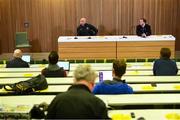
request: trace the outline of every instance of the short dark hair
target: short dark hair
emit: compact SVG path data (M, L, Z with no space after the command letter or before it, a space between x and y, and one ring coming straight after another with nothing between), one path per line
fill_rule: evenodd
M114 60L113 63L113 67L115 74L115 76L121 77L126 73L126 69L127 65L125 61L123 60Z
M169 59L171 55L171 50L168 48L161 48L160 52L161 58Z
M53 52L50 52L48 59L50 64L56 64L58 62L59 56L57 52L55 51L51 51Z
M144 18L139 19L142 20L143 20L144 24L145 23L148 21Z

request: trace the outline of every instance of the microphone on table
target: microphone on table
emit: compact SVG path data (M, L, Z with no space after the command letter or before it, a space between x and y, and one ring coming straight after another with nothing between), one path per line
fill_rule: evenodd
M75 35L74 39L78 39L77 35L76 37Z
M131 33L132 29L134 32L134 30L136 26L134 25L129 27L131 28L128 30L128 34ZM127 36L126 36L121 37L127 39Z
M89 39L91 39L90 35L88 38Z

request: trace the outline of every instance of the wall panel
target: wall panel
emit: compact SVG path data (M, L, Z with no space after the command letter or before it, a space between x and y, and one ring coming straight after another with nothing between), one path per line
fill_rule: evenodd
M179 28L180 24L179 19L180 21L180 9L179 11L180 1L178 0L0 0L0 33L0 40L2 43L2 52L12 52L15 47L15 32L22 31L27 31L30 41L32 45L31 52L46 52L58 49L57 40L58 36L71 35L76 35L76 29L78 25L80 17L87 17L89 22L95 25L99 30L99 35L112 35L135 34L135 28L138 22L139 18L143 17L147 18L148 22L152 26L153 34L171 34L175 35L177 39L176 44L176 50L180 50L180 32ZM24 22L29 22L30 25L29 28L24 28Z

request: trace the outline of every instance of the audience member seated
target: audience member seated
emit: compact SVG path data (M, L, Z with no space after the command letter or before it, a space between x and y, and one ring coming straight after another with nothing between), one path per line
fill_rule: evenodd
M108 118L107 114L107 110L105 105L102 100L92 94L91 92L93 88L97 75L95 71L91 69L91 66L87 65L79 65L74 72L74 85L73 85L69 88L67 92L57 95L51 103L48 108L47 119L103 119Z
M122 79L121 79L124 74L125 74L126 70L126 66L127 66L125 61L123 60L115 60L113 63L113 70L112 72L113 76L113 80L106 80L97 84L94 88L93 93L96 94L131 94L133 93L133 89L129 86L127 84L124 79L123 81Z
M48 61L49 59L49 64L47 68L43 69L41 73L46 77L66 77L67 75L66 76L66 71L62 68L57 65L57 64L59 57L58 53L54 51L53 51L49 54Z
M13 59L7 63L6 68L29 68L29 64L27 62L23 61L21 57L22 57L22 51L20 49L16 49L13 54Z
M170 58L171 54L171 50L168 48L162 48L160 52L160 59L156 60L155 61L153 67L153 74L156 76L170 76L177 75L178 69L175 61L171 60Z

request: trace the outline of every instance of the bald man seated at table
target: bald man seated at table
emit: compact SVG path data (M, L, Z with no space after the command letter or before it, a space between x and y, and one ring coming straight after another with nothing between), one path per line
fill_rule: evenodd
M78 28L77 29L77 36L96 36L98 32L98 29L92 25L87 23L87 19L85 18L81 18L80 20L80 24Z
M153 67L153 74L156 76L173 76L177 75L178 71L177 65L176 62L170 59L171 54L171 50L168 48L162 48L160 51L160 59L155 60Z
M22 51L20 49L16 49L13 54L13 59L7 63L6 68L29 68L29 64L26 62L22 60Z
M106 80L97 84L94 88L93 91L94 94L131 94L133 93L133 89L124 81L126 80L122 80L121 77L125 74L126 70L126 66L127 66L125 61L123 60L115 60L113 63L113 70L112 72L113 76L113 80Z
M97 76L96 72L93 70L92 69L90 65L80 65L75 69L74 74L74 85L73 85L69 88L67 92L57 95L51 103L48 108L47 119L103 119L108 118L107 111L105 104L102 100L92 94L91 92L95 83L95 80Z

